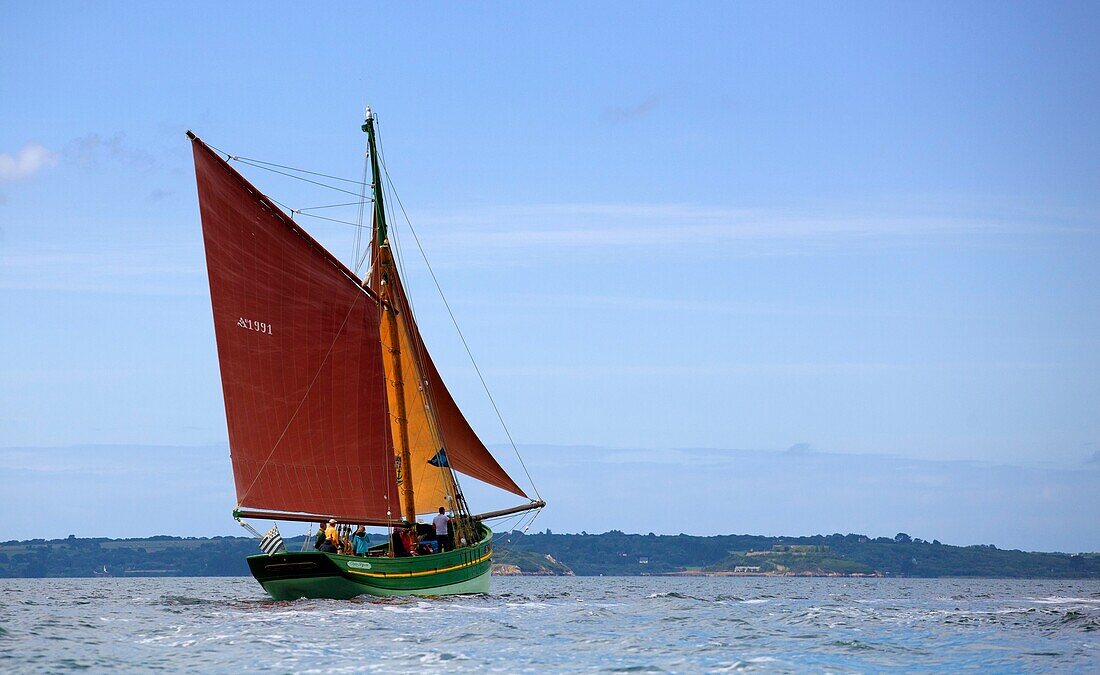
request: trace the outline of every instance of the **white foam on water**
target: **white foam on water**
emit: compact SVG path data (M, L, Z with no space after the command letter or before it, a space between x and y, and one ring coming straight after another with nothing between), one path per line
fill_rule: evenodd
M1100 605L1100 598L1085 598L1073 597L1051 596L1043 598L1029 598L1030 601L1037 604L1096 604Z
M742 580L654 578L627 581L592 578L518 578L499 585L513 592L463 598L276 602L260 598L251 580L183 580L70 582L75 588L47 606L24 607L19 600L53 582L3 580L12 593L0 595L4 647L14 647L18 663L0 651L0 673L11 665L22 671L54 672L77 666L124 672L147 669L235 672L257 662L276 672L343 671L419 672L589 672L617 668L687 672L778 671L879 672L885 670L956 671L972 669L1085 672L1095 670L1100 599L1100 581L892 580L854 581L778 578L747 582ZM147 595L145 589L155 589L154 597L209 598L205 603L135 604L130 598Z

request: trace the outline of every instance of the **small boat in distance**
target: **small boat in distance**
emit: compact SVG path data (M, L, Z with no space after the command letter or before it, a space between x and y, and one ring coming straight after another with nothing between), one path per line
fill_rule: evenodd
M400 277L387 222L374 119L368 107L364 125L372 182L359 203L371 206L370 267L363 279L311 237L302 227L233 168L225 158L191 132L200 210L237 502L233 517L307 522L388 527L389 538L360 556L316 550L286 551L275 527L264 541L265 554L247 557L251 572L274 599L348 598L364 594L387 595L471 593L488 592L493 546L486 519L544 507L545 501L529 498L493 457L459 410L423 343ZM418 514L435 514L442 507L449 516L451 546L429 554L402 544L399 533L415 526ZM458 482L459 473L522 497L528 503L488 513L471 514Z

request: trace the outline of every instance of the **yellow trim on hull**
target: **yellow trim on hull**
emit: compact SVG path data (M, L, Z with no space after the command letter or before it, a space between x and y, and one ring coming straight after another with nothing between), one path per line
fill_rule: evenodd
M405 577L417 577L446 572L476 565L492 557L492 552L490 551L480 558L476 560L449 567L430 570L411 572L378 573L370 572L363 572L350 569L345 570L350 573L370 577L382 578Z

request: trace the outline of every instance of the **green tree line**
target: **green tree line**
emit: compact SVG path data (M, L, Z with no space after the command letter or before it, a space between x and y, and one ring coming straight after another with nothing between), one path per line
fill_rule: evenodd
M580 575L654 575L694 571L705 573L728 572L739 566L759 567L761 571L796 574L876 574L886 576L933 577L949 576L1015 578L1100 578L1100 554L1040 553L998 549L988 545L960 547L925 541L900 533L894 538L871 538L860 534L775 537L744 535L693 536L683 535L627 534L616 530L601 534L555 534L548 531L536 534L506 533L497 535L495 563L514 564L527 573L569 573ZM244 576L249 574L244 557L258 553L257 539L242 537L185 538L160 536L142 539L71 538L54 540L7 541L0 544L0 577ZM302 548L302 536L285 541L293 551Z

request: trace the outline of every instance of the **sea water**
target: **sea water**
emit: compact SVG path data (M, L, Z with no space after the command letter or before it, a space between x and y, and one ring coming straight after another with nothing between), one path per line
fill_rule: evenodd
M0 580L0 671L49 672L78 668L96 671L317 672L543 672L858 671L991 669L997 671L1100 671L1100 581L1050 581L805 578L495 577L489 595L433 598L271 601L251 578L208 578Z

